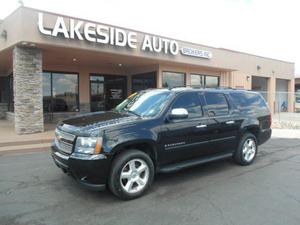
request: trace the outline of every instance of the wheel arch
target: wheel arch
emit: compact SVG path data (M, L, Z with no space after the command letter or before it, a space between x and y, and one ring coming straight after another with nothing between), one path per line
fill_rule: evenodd
M243 128L242 136L243 135L246 133L250 133L254 135L258 143L259 143L259 141L260 127L257 125L250 125L252 126L247 126Z
M126 142L121 144L114 147L112 151L113 157L113 159L118 155L127 150L134 149L141 151L149 155L153 162L155 166L156 169L157 165L157 147L154 141L153 140L149 140L145 139L143 140L128 141Z

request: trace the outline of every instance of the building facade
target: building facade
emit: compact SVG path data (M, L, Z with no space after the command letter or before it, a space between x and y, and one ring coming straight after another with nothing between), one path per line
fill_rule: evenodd
M300 92L300 75L297 75L295 78L295 92Z
M133 92L149 88L172 87L178 86L227 87L260 91L266 99L272 111L276 108L276 91L284 90L290 93L294 92L294 63L244 53L225 49L206 46L119 27L29 8L22 7L0 22L0 116L14 121L16 132L20 134L27 133L40 132L44 131L44 122L51 121L56 121L65 117L79 113L111 109ZM288 106L289 111L293 110L293 102L292 95L288 94L282 98Z

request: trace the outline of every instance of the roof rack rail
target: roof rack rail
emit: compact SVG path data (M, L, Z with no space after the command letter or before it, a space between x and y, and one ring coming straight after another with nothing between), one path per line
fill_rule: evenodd
M226 90L248 90L248 91L252 89L240 88L235 88L228 86L221 86L211 87L207 87L199 85L185 85L184 86L180 86L166 87L163 88L169 88L167 89L171 90L175 88L185 88L202 89L214 89L223 90L221 89Z

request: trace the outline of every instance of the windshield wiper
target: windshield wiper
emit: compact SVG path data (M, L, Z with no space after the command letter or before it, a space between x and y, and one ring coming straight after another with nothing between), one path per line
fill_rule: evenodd
M141 117L139 114L131 110L124 110L124 111L135 115L139 117Z

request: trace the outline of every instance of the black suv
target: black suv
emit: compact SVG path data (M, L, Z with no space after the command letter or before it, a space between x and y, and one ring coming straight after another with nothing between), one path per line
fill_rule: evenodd
M90 188L101 190L107 185L113 194L123 199L131 199L139 197L150 187L156 173L165 173L177 171L181 169L225 158L232 157L235 162L241 165L248 165L252 163L257 153L258 146L268 140L271 135L271 114L263 97L258 93L244 90L220 89L175 88L171 89L154 89L142 91L133 94L111 111L85 114L65 120L58 124L55 132L56 138L52 145L52 156L57 166L72 176L80 183Z

